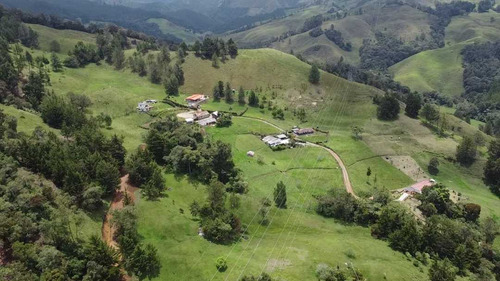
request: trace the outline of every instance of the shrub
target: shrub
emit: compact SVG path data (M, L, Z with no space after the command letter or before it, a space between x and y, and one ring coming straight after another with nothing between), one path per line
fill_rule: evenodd
M222 257L218 257L216 261L216 267L219 272L224 272L227 268L227 262L226 258Z

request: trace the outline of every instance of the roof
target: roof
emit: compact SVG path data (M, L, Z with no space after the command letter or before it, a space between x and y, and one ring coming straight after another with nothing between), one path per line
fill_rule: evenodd
M186 98L186 100L191 101L197 101L203 99L205 99L205 96L201 94L194 94Z
M420 182L419 182L411 186L413 188L421 193L423 188L426 187L430 187L434 185L434 182L431 180L425 180Z
M289 138L284 134L280 134L276 136L276 137L280 139L284 139Z
M300 134L305 134L314 133L314 129L310 128L305 128L297 130L297 132L295 133Z
M198 121L197 122L199 125L204 126L216 123L216 119L212 117L208 117L210 118L206 118Z

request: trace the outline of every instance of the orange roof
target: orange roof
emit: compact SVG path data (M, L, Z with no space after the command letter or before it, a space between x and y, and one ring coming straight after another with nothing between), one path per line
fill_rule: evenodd
M186 98L186 100L193 101L199 100L204 98L205 96L201 94L194 94Z

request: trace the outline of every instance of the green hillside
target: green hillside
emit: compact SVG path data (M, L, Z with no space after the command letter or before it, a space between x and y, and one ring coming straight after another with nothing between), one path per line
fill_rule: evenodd
M410 87L413 90L422 92L427 91L438 91L450 96L458 96L464 91L462 76L463 71L460 51L467 44L471 44L477 42L500 40L500 14L493 12L487 13L472 13L467 16L454 17L445 32L445 38L446 46L440 49L425 51L408 58L395 65L390 68L390 72L394 75L394 79L399 82Z
M50 43L55 40L60 43L61 49L60 54L66 54L74 48L75 44L81 41L85 43L90 43L95 44L96 36L93 34L72 30L61 30L55 29L40 25L32 24L28 24L32 29L39 33L39 48L45 51L50 51Z
M408 86L413 90L420 92L424 92L437 91L452 97L460 96L463 92L463 79L462 57L460 53L464 45L459 43L458 45L448 46L440 49L424 51L398 63L390 68L390 72L394 75L394 79L404 85Z
M165 19L161 18L153 18L146 21L149 23L153 23L157 25L164 34L169 34L173 35L182 40L188 44L191 44L198 40L200 40L198 36L182 27L175 24Z
M434 17L428 14L406 5L392 4L383 4L381 5L377 2L369 2L360 7L364 12L360 15L350 15L342 19L336 20L328 20L323 23L322 29L328 29L333 24L336 30L340 31L346 42L351 42L353 47L352 51L348 52L341 49L334 43L327 39L324 34L315 38L310 36L308 32L295 35L287 39L273 43L272 47L285 52L289 52L293 50L295 54L302 54L306 59L319 62L330 61L337 61L341 56L349 62L353 64L359 64L359 49L363 43L363 39L369 39L374 37L375 32L379 31L390 34L405 41L410 41L415 39L419 35L424 34L429 38L430 28L430 23Z

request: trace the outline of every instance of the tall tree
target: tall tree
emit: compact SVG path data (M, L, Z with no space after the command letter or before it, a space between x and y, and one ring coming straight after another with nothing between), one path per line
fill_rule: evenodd
M240 86L238 93L238 102L240 105L244 105L246 103L245 96L245 92L242 86Z
M231 37L227 42L227 46L229 55L233 58L235 58L238 54L238 49L236 44Z
M405 111L407 115L411 118L417 118L420 110L422 106L422 99L421 95L417 92L413 92L408 95L408 96L406 100L406 106Z
M126 262L126 268L139 278L139 280L143 280L146 278L151 279L158 276L161 268L161 264L158 256L156 248L149 244L148 243L144 249L141 245L136 246L135 250L133 252Z
M477 152L477 148L476 145L471 137L465 136L457 147L456 153L456 157L457 161L463 165L468 165L472 164L475 160Z
M310 71L309 76L309 82L313 84L319 84L320 80L320 73L318 67L314 64L313 64Z
M253 90L251 90L249 96L248 100L248 104L251 106L255 106L254 107L259 105L259 99L258 97Z
M281 181L279 182L278 182L276 187L274 191L274 199L275 203L278 208L285 208L287 207L286 202L287 204L287 199L286 188L285 184Z
M121 47L119 46L115 46L113 50L113 64L115 68L115 69L119 70L123 68L125 64L125 56L123 51Z
M394 95L390 94L386 94L381 99L377 109L377 117L382 120L393 120L397 119L399 114L400 108L399 102Z
M428 122L432 124L433 123L439 120L439 115L440 117L439 110L436 106L429 103L426 103L422 108L420 115Z
M55 72L60 72L63 68L62 62L61 61L57 55L53 52L51 55L51 60L52 70Z
M225 92L224 90L225 99L227 103L231 103L234 102L233 93L231 86L228 81L226 84Z
M179 94L179 82L175 76L176 75L172 75L170 78L166 79L165 80L164 85L166 94L170 96Z
M484 180L487 185L489 185L492 191L497 194L500 194L500 140L495 138L490 144L488 151L488 159L484 169Z
M27 98L27 99L35 110L38 110L40 104L46 92L44 84L45 82L43 77L40 73L30 72L27 84L23 87L23 91Z
M52 40L50 43L50 51L55 53L59 53L61 51L61 47L59 42L56 40Z
M142 191L145 196L150 200L157 199L165 189L165 182L162 173L161 169L157 164L152 162L153 163L149 164L154 166L153 171L153 173L151 177L142 187Z

